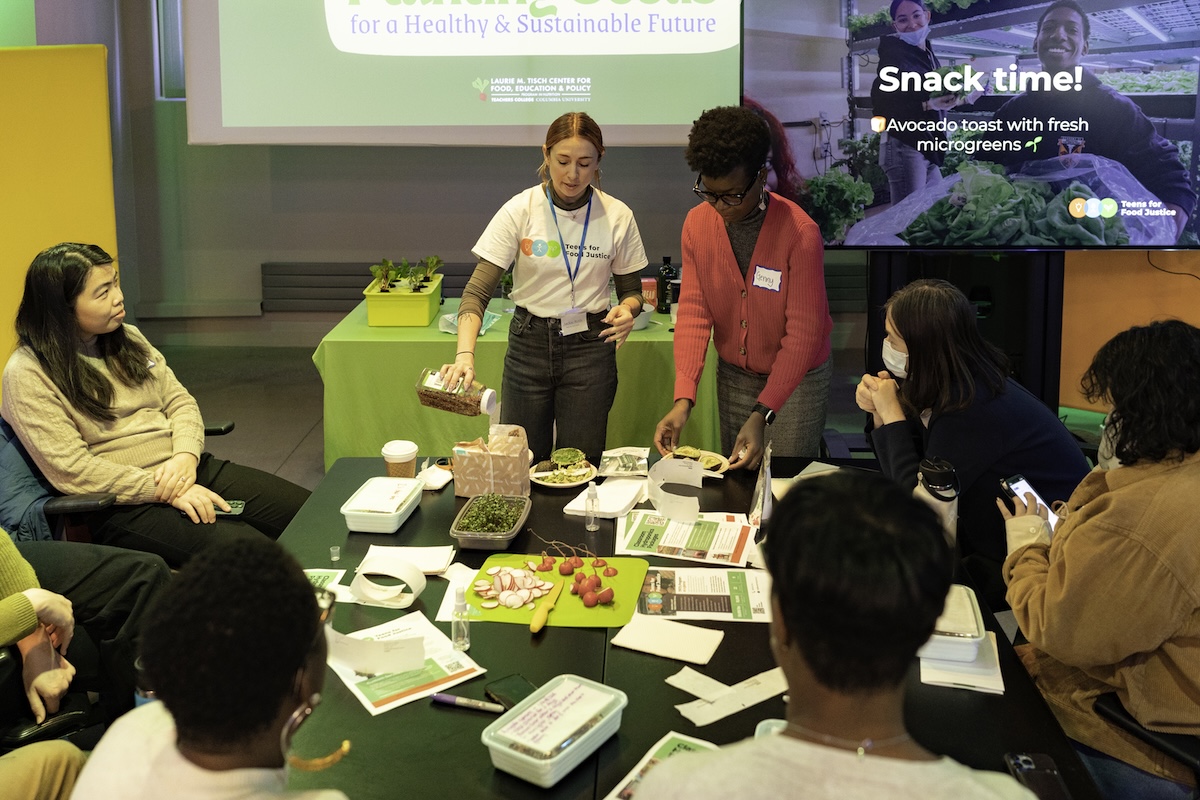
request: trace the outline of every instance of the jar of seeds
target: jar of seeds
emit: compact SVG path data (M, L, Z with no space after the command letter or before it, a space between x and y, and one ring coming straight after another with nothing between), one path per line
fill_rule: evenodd
M496 392L476 380L469 384L462 383L454 389L444 387L439 369L424 369L416 387L418 398L422 405L467 416L476 416L482 413L490 415L494 413L496 406Z

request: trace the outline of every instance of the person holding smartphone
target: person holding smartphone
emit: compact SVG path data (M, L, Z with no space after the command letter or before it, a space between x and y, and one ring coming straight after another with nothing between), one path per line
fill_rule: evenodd
M1022 473L1052 501L1066 498L1089 470L1081 449L1053 411L1009 376L1008 358L979 334L974 307L958 288L943 280L917 280L893 294L884 307L887 335L883 343L883 361L888 369L876 375L864 375L855 395L858 405L870 414L870 438L884 474L910 489L916 485L918 466L922 458L943 458L955 468L960 485L958 543L977 590L994 609L1003 607L1005 591L999 568L1006 555L1004 521L995 504L1003 478Z
M1106 798L1188 798L1196 780L1191 770L1122 731L1092 710L1096 696L1114 692L1137 721L1151 730L1200 735L1200 534L1196 525L1195 504L1200 485L1200 329L1174 319L1133 328L1118 334L1099 349L1081 382L1087 399L1111 407L1108 426L1117 465L1091 471L1068 498L1051 541L1045 506L1017 498L1012 512L1002 505L1010 552L1003 566L1008 601L1027 640L1022 658L1066 733L1072 738Z

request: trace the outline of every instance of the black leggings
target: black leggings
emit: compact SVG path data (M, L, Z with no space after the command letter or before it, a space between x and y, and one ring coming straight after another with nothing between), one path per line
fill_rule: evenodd
M204 452L197 468L197 484L215 492L226 500L245 500L244 512L237 516L218 516L215 524L195 523L173 506L161 503L133 505L116 505L90 515L87 521L94 543L158 554L172 567L179 567L193 555L211 545L227 544L243 537L264 535L276 540L309 496L309 491L286 480L262 471L219 459Z

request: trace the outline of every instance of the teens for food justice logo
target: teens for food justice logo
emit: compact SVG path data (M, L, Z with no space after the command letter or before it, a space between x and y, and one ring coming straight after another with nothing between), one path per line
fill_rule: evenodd
M521 252L527 256L544 257L542 256L556 257L561 254L561 247L559 242L539 239L532 239L526 238L521 240L520 245Z

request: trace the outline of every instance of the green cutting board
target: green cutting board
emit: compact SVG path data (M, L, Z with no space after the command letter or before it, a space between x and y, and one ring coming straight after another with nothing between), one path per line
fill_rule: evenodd
M583 605L582 599L569 591L573 576L561 576L557 570L536 574L544 580L567 583L548 619L547 626L572 627L621 627L628 623L633 616L648 567L647 560L631 557L605 557L608 564L618 570L618 575L603 579L603 585L614 589L614 603L587 608ZM469 587L466 594L468 603L473 609L472 620L503 622L528 625L535 611L524 606L513 610L502 606L494 609L482 609L479 604L484 600ZM541 563L541 555L497 554L488 558L472 582L483 579L492 580L486 571L493 567L527 568L527 562ZM585 572L591 575L590 558L585 557ZM543 603L544 597L534 602ZM597 568L597 572L603 573L603 568Z

